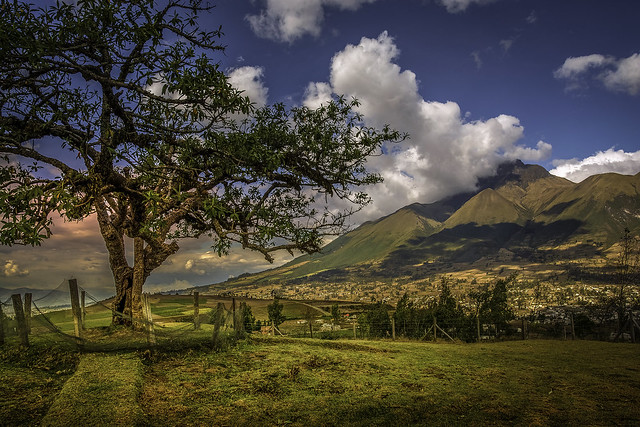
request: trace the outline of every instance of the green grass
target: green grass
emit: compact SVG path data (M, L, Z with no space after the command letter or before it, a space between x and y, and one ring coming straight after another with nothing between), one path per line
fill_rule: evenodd
M615 423L634 426L640 424L640 411L635 403L640 400L640 359L636 346L594 342L527 341L476 345L462 345L353 341L332 341L254 338L249 342L224 353L201 351L159 355L147 365L141 402L150 425L250 424L347 425L453 425L457 424L486 425L599 425Z
M67 380L74 373L78 359L77 351L61 349L57 346L53 347L45 343L36 343L26 350L19 348L14 342L8 342L0 350L0 425L8 426L38 425L61 390Z
M234 340L223 336L214 350L210 343L214 326L205 323L197 332L187 323L169 323L156 327L158 346L148 352L147 335L120 327L102 327L85 331L84 355L76 372L79 351L72 340L55 339L52 333L33 334L31 348L21 353L12 334L0 353L0 425L54 424L62 416L73 420L76 425L103 425L107 421L124 425L350 425L568 425L640 425L640 356L637 345L582 341L522 341L475 344L436 344L424 342L302 339L264 337L256 334L234 346ZM178 309L189 314L191 298L170 296L151 300L156 317L163 310ZM286 315L291 318L300 317L308 307L297 301L284 301ZM109 310L94 308L87 320L99 325L110 318ZM73 327L67 312L57 312L51 317L70 332ZM201 314L221 301L230 309L230 300L209 296L201 306ZM255 314L265 312L270 301L248 300ZM353 331L345 329L334 333L314 333L314 337L329 335L350 338ZM306 326L290 321L290 332L306 333ZM124 408L128 418L119 418L115 408Z
M319 425L640 425L640 353L637 345L582 341L520 341L480 344L436 344L419 342L299 339L253 336L223 350L205 344L211 330L192 332L192 340L148 350L80 354L74 350L48 347L40 341L25 352L18 351L12 341L2 349L0 361L0 425L106 425ZM118 343L129 339L122 330L110 337Z
M53 403L46 416L42 421L41 426L58 426L62 425L79 426L104 425L122 426L137 425L143 422L143 415L138 404L138 394L142 384L142 366L140 358L135 354L104 354L97 353L83 355L75 373L66 383Z

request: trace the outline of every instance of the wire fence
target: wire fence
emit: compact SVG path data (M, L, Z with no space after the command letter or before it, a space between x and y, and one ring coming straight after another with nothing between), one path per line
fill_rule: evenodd
M74 279L61 283L51 290L34 295L30 293L12 295L0 300L0 345L15 343L27 346L34 342L76 346L86 351L100 351L148 348L154 346L175 346L208 343L223 345L232 337L238 337L242 332L241 322L235 320L233 307L218 303L215 307L199 306L198 295L163 296L143 295L143 317L136 317L113 310L113 298L98 298L82 286L72 286L72 282L77 285ZM114 326L113 319L119 318L136 327ZM75 291L78 309L76 314L73 305ZM211 322L213 311L216 315L215 322Z

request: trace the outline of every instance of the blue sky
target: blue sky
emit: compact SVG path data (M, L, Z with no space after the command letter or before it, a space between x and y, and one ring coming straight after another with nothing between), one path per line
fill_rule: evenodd
M640 171L640 1L628 0L218 0L212 13L201 17L201 25L213 29L222 24L226 53L218 59L234 84L245 91L257 105L276 103L316 106L334 95L357 96L368 124L377 126L388 123L412 137L399 146L389 147L388 155L372 158L369 167L384 176L386 182L369 190L374 201L354 222L378 218L412 202L429 202L458 191L472 189L478 176L491 174L500 162L519 158L528 163L536 163L576 182L592 174L613 171L629 175ZM0 256L5 258L4 269L0 271L0 286L13 287L29 285L53 287L72 274L89 286L112 286L105 251L92 219L81 224L57 223L53 238L40 248L0 248ZM235 250L224 260L210 253L206 241L184 241L180 252L148 279L147 290L209 284L246 271L257 271L270 266L255 254ZM289 260L291 256L281 254L275 264Z

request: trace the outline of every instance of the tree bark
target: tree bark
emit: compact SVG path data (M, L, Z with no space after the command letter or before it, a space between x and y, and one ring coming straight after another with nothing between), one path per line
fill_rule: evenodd
M145 270L145 259L144 240L137 236L134 240L134 259L131 302L131 313L134 327L139 328L143 328L142 297L142 288L146 279Z

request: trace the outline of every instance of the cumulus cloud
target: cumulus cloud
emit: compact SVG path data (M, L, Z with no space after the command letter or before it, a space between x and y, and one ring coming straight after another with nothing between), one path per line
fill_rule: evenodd
M5 261L4 267L1 274L5 277L20 277L29 275L29 270L22 268L12 259L9 259Z
M457 13L465 11L467 8L473 4L482 5L491 3L497 0L439 0L442 5L446 7L447 11L450 13Z
M563 79L567 81L567 91L576 90L585 88L590 80L594 80L602 82L607 89L617 92L624 92L634 96L640 93L640 54L636 53L629 57L618 59L614 57L597 54L567 58L561 67L554 71L553 76L558 79Z
M385 182L367 190L375 202L367 208L364 219L372 219L391 212L412 202L429 202L457 192L475 189L478 177L492 175L498 164L507 160L539 161L550 156L551 146L541 140L534 149L517 143L524 137L524 129L516 117L503 115L485 120L468 121L461 113L460 105L452 101L443 102L426 100L419 94L417 77L411 70L403 70L394 62L400 51L386 31L376 39L362 38L358 45L348 45L334 56L331 63L330 82L334 93L356 97L361 103L359 110L363 114L368 125L381 126L387 123L397 130L410 133L410 139L400 144L384 148L385 155L370 158L369 168L381 174Z
M264 69L260 67L244 66L242 67L231 70L228 74L229 83L239 90L243 91L243 95L247 96L257 107L261 107L266 106L268 94L268 89L264 84L263 79Z
M327 83L323 82L310 82L305 90L303 104L307 107L314 109L318 108L322 105L328 103L332 98L332 90L331 86Z
M640 172L640 151L632 152L626 152L622 150L616 150L610 148L605 151L600 151L593 155L582 160L578 159L558 160L553 160L554 169L549 172L553 174L575 182L579 182L592 175L604 173L613 172L628 175L634 175Z
M255 34L261 37L289 43L307 34L316 37L320 36L322 24L324 20L324 8L329 7L336 7L342 10L357 10L362 4L371 3L377 0L298 0L294 1L286 0L267 0L265 9L256 15L247 15L246 18Z
M636 95L640 93L640 54L636 53L627 58L624 58L618 61L615 69L606 71L602 78L606 87L613 91L626 92L631 95Z

